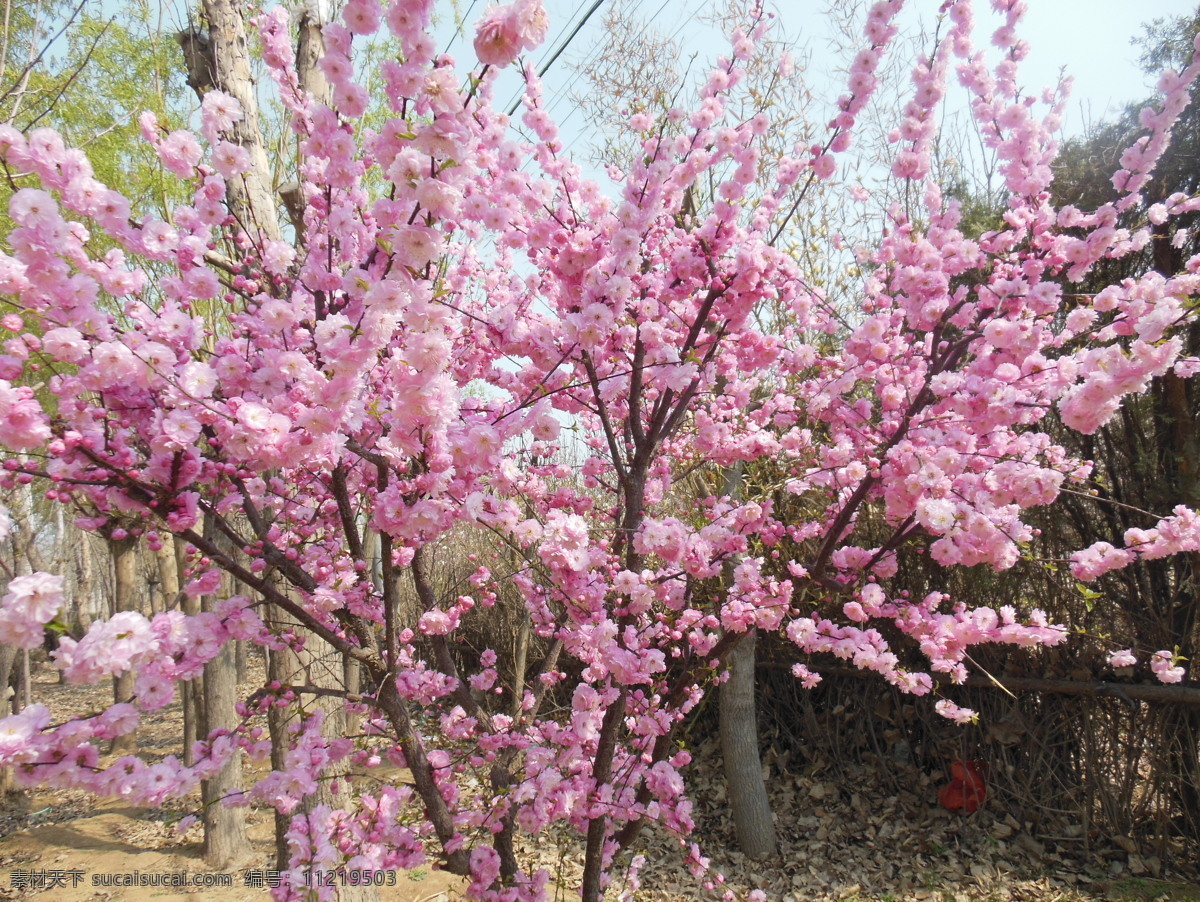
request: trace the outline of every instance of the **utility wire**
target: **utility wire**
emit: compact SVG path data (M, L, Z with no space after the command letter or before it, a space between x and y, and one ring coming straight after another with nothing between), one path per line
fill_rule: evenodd
M542 66L553 51L553 48L557 46L565 33L582 10L588 0L581 0L568 18L564 19L560 27L552 40L545 46L544 51L538 65Z
M583 74L583 70L590 61L599 56L603 48L598 48L582 66L578 67L574 75L566 85L561 89L547 106L547 110L550 114L565 99L570 96L570 91ZM666 40L673 41L687 25L691 21L696 17L709 0L700 0L695 10L687 13L686 4L679 24ZM672 0L663 0L653 14L641 26L640 32L643 36L648 33ZM567 155L588 133L581 127L562 151ZM581 108L577 104L572 106L566 116L558 124L561 131L567 124Z
M569 99L571 90L583 76L588 66L604 52L604 47L597 45L593 52L579 66L575 67L575 71L564 87L555 92L554 96L546 105L547 112L552 114L564 99ZM663 2L653 14L642 24L639 37L648 33L658 18L672 0L663 0ZM680 30L696 13L691 13L684 17L682 23L669 40L673 40ZM559 124L560 130L578 109L576 104ZM697 11L709 0L700 0L700 6Z
M553 55L538 71L538 77L542 78L566 49L590 18L604 2L604 0L594 0L592 5L575 27L566 40ZM507 112L510 117L514 115L520 104L520 97L511 106Z
M584 7L590 0L581 0L568 17L563 18L561 26L553 39L545 44L541 58L537 64L539 68L544 67L548 58L555 52L556 48L562 46L563 37L572 26L576 19L582 12ZM524 93L524 87L518 87L511 95L509 105L519 102Z
M478 0L471 0L469 7L457 25L455 30L442 53L448 53L455 40L463 34L463 28L466 22L469 21L471 14L477 4Z

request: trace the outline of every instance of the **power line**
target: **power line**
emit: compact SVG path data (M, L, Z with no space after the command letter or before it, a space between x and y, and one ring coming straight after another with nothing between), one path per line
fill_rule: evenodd
M582 11L588 0L581 0L569 16L564 18L560 27L553 40L546 44L541 59L538 64L539 68L545 66L545 62L558 45L564 34L571 28L571 24ZM509 105L519 102L523 94L523 88L517 88L512 94Z
M553 99L547 106L547 112L552 113L562 101L570 96L571 89L582 76L583 71L590 62L599 56L604 48L599 47L578 67L570 80L558 91ZM694 19L710 0L699 0L695 10L691 12L684 10L686 14L681 17L680 23L666 40L673 41L690 21ZM664 0L655 11L641 26L639 37L646 35L672 0ZM562 151L565 155L585 136L585 130L580 129ZM580 109L576 104L558 124L562 130Z
M602 55L606 49L602 42L597 42L562 85L547 93L543 106L550 115L567 99L571 98L571 91L582 77L587 66ZM678 24L666 38L671 42L695 19L710 0L698 0L693 11L686 10L691 4L690 0L684 0L683 13ZM567 40L555 52L552 58L541 66L539 76L544 75L578 33L587 19L601 4L603 0L596 0L583 19L575 26ZM667 8L672 5L672 0L662 0L652 14L642 21L639 31L642 36L648 33ZM569 153L587 134L587 129L581 128L564 147L563 154ZM557 125L561 132L580 110L576 104ZM511 117L519 106L521 95L519 91L508 112ZM646 5L644 0L638 5Z
M545 61L570 26L570 24L578 16L587 0L581 0L568 18L564 19L557 33L544 49L542 60L537 64L540 66L544 65Z
M592 5L575 27L566 40L553 55L537 72L539 78L544 76L570 44L590 18L606 0L594 0ZM520 96L512 104L508 111L510 117L514 115L520 103Z
M466 12L458 23L454 32L447 43L443 53L448 53L455 40L463 34L463 26L470 18L472 12L479 0L471 0L470 4Z
M586 59L583 65L577 67L576 72L563 88L556 92L554 99L547 106L547 112L553 112L563 99L569 96L569 91L582 76L584 70L589 63L599 56L604 48L599 47ZM666 40L673 41L684 28L710 0L700 0L695 10L681 17L679 25ZM672 0L664 0L658 8L641 26L639 37L646 35ZM570 120L570 113L563 122Z

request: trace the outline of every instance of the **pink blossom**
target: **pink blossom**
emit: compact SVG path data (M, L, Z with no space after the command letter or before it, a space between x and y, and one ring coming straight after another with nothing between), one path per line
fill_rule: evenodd
M44 624L29 616L22 610L6 606L0 609L0 641L18 648L27 649L36 648L42 644L44 636Z
M588 528L586 522L577 515L553 511L549 516L542 533L542 542L538 553L548 565L574 571L580 570L587 565L588 557Z
M42 347L44 352L59 360L69 363L79 363L86 357L88 350L88 345L83 336L77 329L70 327L59 327L47 331L42 338Z
M44 228L52 225L59 220L58 207L51 195L47 191L31 188L20 188L10 197L8 207L10 217L19 224L31 228Z
M498 72L547 35L542 3L522 0L486 10L474 35L480 65L466 81L429 30L434 0L386 3L396 51L360 81L356 50L383 26L377 0L348 0L340 21L323 24L329 104L302 90L284 10L256 18L266 72L298 147L293 228L258 220L239 185L254 169L240 103L211 91L201 106L202 141L143 115L140 129L186 202L144 219L53 131L0 128L0 155L19 181L0 265L6 333L0 343L0 440L8 450L7 483L79 510L79 526L167 550L171 532L186 542L184 592L212 600L203 614L122 612L61 643L53 659L71 680L135 673L133 701L95 716L54 722L39 711L0 726L0 764L37 755L36 778L153 804L188 791L243 750L272 768L228 804L266 803L291 816L292 896L303 868L400 868L434 856L469 874L476 897L539 898L550 885L545 869L501 887L495 830L625 834L624 826L651 819L681 838L694 828L683 754L670 738L726 669L730 635L751 630L787 637L802 656L792 672L808 688L828 662L859 668L916 697L969 678L976 645L1056 646L1069 632L1043 613L907 591L903 555L927 553L935 564L1004 569L1041 550L1029 513L1090 478L1046 418L1056 408L1066 429L1094 430L1172 368L1183 379L1198 366L1184 355L1200 263L1169 276L1123 265L1148 250L1156 232L1128 224L1199 67L1162 79L1163 102L1140 116L1143 133L1122 153L1121 198L1096 210L1056 209L1049 188L1061 99L1044 108L1017 84L1022 2L998 2L1000 60L975 50L969 3L947 4L944 36L909 66L910 85L889 128L903 197L853 240L831 228L827 248L854 260L857 283L829 298L809 259L784 250L796 200L822 177L833 208L863 202L866 188L831 184L881 77L901 2L875 1L827 130L766 167L776 109L746 108L746 61L770 44L766 23L738 30L687 107L627 110L634 152L602 184L572 161L534 70L522 74L523 137L511 135ZM101 769L100 748L201 673L232 638L304 656L357 657L364 677L347 705L362 724L359 740L327 735L310 688L267 682L241 704L239 724L201 738L193 767L129 756ZM987 233L968 236L960 204L930 178L952 57L1001 185L1004 214ZM1071 575L1087 580L1135 562L1200 551L1200 515L1184 505L1072 554ZM477 611L513 602L551 656L512 680L490 649L445 658L448 642L482 636ZM31 646L61 603L61 585L41 576L14 579L0 606L0 639ZM248 596L221 597L222 568L278 599L289 615L266 624ZM1165 236L1200 204L1181 192L1150 207L1146 216ZM337 807L304 802L350 756ZM1159 680L1184 680L1184 661L1162 650L1149 663ZM477 778L516 754L520 763L506 788ZM1132 274L1087 296L1069 286L1111 271ZM370 775L383 762L409 768L415 788ZM606 841L589 863L605 878L620 849ZM265 721L270 709L293 725L279 749ZM943 698L935 710L962 723L975 715ZM713 185L712 203L690 204L692 185ZM551 688L568 706L541 703Z
M85 636L77 643L66 638L60 639L56 661L69 680L94 684L102 677L127 672L142 661L150 659L156 651L157 644L145 617L136 612L120 612L107 620L92 624Z
M503 67L512 62L521 51L533 49L545 39L548 26L548 20L540 0L517 0L509 5L488 8L477 25L474 46L478 60L486 65Z
M42 623L47 623L56 616L63 602L63 577L40 572L29 575L16 577L9 581L7 591L0 603L7 608L19 608L29 617Z
M248 171L251 165L250 156L247 150L241 146L228 141L221 141L214 148L212 152L213 167L226 179L231 179Z
M25 708L18 714L0 719L0 762L7 766L36 758L37 748L35 737L51 723L50 711L44 704L34 704Z
M50 431L43 410L29 387L13 387L6 381L0 378L0 444L15 450L27 450L41 445L50 437Z
M822 678L820 674L810 671L808 667L802 664L794 664L792 668L792 672L795 677L800 680L802 686L806 689L812 689L821 682Z
M504 67L514 60L521 49L520 37L517 32L515 18L508 7L489 7L477 25L474 46L477 58L485 65Z
M1137 659L1130 649L1126 648L1109 654L1108 659L1109 666L1116 668L1132 667L1137 663Z
M823 153L814 157L812 164L813 171L819 179L828 179L832 177L836 171L836 161L832 155L827 153Z
M169 134L157 144L156 148L163 163L169 170L182 177L190 177L202 157L202 149L191 132L184 130L176 130Z
M373 0L352 0L343 8L342 17L348 30L354 34L367 35L374 33L380 25L380 11L378 3Z
M1162 683L1181 683L1186 673L1185 668L1176 664L1176 656L1170 652L1165 650L1155 651L1151 657L1150 664L1151 670Z
M501 864L499 854L493 849L486 846L481 846L472 850L470 858L471 883L474 891L479 892L488 888L499 878Z
M285 272L295 259L295 249L284 241L269 240L264 244L263 255L264 268L269 272L279 274Z
M977 713L970 709L961 707L947 699L941 699L935 703L935 709L937 713L960 724L974 722L978 717Z
M211 90L205 94L201 107L202 117L206 135L214 142L216 136L229 130L234 124L242 119L243 115L240 103L233 97L219 90Z
M434 609L421 615L418 621L418 627L424 635L444 635L453 631L458 623L458 613L454 611L450 612Z

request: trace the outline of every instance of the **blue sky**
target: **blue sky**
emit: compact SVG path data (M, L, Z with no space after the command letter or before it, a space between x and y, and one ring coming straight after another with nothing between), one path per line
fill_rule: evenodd
M1125 102L1146 96L1152 86L1137 67L1137 51L1129 39L1141 31L1141 24L1155 18L1185 14L1196 7L1194 0L1032 0L1022 33L1031 46L1030 55L1023 67L1023 83L1034 89L1054 84L1062 67L1076 79L1063 129L1070 135L1081 132L1088 121L1098 121L1119 111ZM768 8L774 7L787 34L812 53L812 73L816 90L832 101L843 87L834 71L838 61L828 51L827 9L832 6L843 10L854 7L852 0L768 0ZM633 27L644 28L649 21L659 30L676 34L688 49L713 59L726 48L719 36L701 23L699 14L714 0L634 0ZM602 13L618 0L605 0L546 78L546 92L550 98L570 85L579 88L569 64L603 51ZM578 21L594 0L544 0L552 22L546 47L552 47L561 30ZM913 32L932 22L939 4L934 0L910 0L901 23ZM977 41L986 42L997 21L991 14L986 0L976 0ZM467 37L487 0L460 0L460 9L468 14ZM464 62L472 56L467 40L459 38L450 51ZM567 142L584 143L589 136L575 133L568 122ZM545 47L532 54L538 62L546 57ZM861 0L860 15L865 15L868 0Z
M1064 129L1077 134L1089 119L1096 121L1119 110L1123 103L1145 95L1150 86L1136 65L1137 51L1130 43L1130 36L1141 33L1141 24L1155 18L1180 15L1196 9L1198 0L1028 0L1030 9L1022 33L1032 48L1024 67L1025 83L1033 87L1052 84L1063 65L1076 80ZM776 11L788 36L811 52L817 92L832 101L843 88L833 71L837 61L828 53L828 9L858 9L860 21L871 0L766 0L767 8ZM701 22L701 12L724 0L624 0L634 8L632 28L652 27L678 37L690 51L711 59L728 49L722 37ZM571 65L603 51L604 32L601 23L605 12L623 0L601 0L600 7L546 77L547 94L551 97L571 84L578 88ZM474 24L490 0L439 0L443 23L438 32L462 64L474 61L470 43ZM540 63L596 0L543 0L552 22L547 43L530 55ZM916 30L932 21L941 0L909 0L902 21L906 28ZM178 27L188 0L158 0L167 11L166 28ZM989 34L989 0L974 0L980 25L979 40ZM463 34L451 42L453 5L467 20ZM560 102L554 112L560 121L571 104ZM115 9L118 0L98 0L101 9ZM588 135L571 135L585 141Z
M1141 35L1141 24L1157 18L1174 17L1196 10L1197 3L1179 0L1068 0L1035 0L1030 6L1027 31L1031 49L1027 69L1032 81L1049 83L1062 65L1076 78L1066 128L1077 129L1082 124L1081 107L1096 120L1119 111L1126 102L1142 98L1154 86L1137 66L1138 49L1130 44L1131 35Z

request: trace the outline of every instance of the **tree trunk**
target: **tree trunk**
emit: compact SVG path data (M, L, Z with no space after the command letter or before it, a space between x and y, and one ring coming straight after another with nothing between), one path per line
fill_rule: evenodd
M112 615L136 609L135 586L137 557L136 550L137 539L132 538L114 539L108 538L108 544L113 563L113 578ZM115 702L129 702L134 695L135 673L130 670L113 677L113 693ZM137 749L136 730L113 739L110 750L113 755L133 755Z
M348 661L316 637L309 635L306 641L302 657L289 650L271 650L268 665L268 679L286 685L300 682L333 689L344 684L347 691L357 691L359 674L356 663ZM302 801L296 814L308 814L318 805L324 804L334 808L342 806L344 797L334 793L332 783L340 781L348 769L346 762L342 762L326 770L316 790ZM348 735L358 727L347 714L343 700L335 697L320 697L312 703L326 713L322 731L325 736ZM268 722L272 743L272 768L282 769L289 744L288 724L289 712L285 709L272 708L268 713ZM291 816L275 812L276 861L278 870L289 868L291 853L285 836L290 828ZM338 902L372 902L378 898L378 891L373 887L338 886L337 894ZM272 619L281 626L290 625L291 619L277 608L272 608Z
M777 841L769 799L764 782L758 744L755 680L755 632L751 631L734 645L726 659L730 675L719 691L719 728L727 787L738 843L744 854L755 859L773 856L777 851ZM724 492L734 500L740 499L743 485L742 467L739 462L726 470ZM725 562L723 582L726 588L733 583L733 572L738 562L736 558Z
M331 686L344 685L348 691L358 691L358 665L327 645L322 654L319 666L309 668L310 675L318 685ZM344 807L349 797L344 778L349 769L348 759L343 759L327 769L315 792L303 801L300 809L308 814L318 805L328 805L331 809ZM326 712L322 732L326 737L346 736L357 730L357 718L350 715L342 699L334 697L320 697L314 704ZM378 902L379 890L373 886L338 885L336 898L340 902ZM306 648L306 652L321 641L310 635ZM333 791L336 783L338 792Z
M252 165L242 180L232 179L227 184L227 204L245 232L256 240L259 234L268 239L280 239L280 230L270 168L262 138L242 4L228 0L202 0L202 11L209 28L206 42L198 31L186 32L180 36L188 72L188 82L200 98L213 89L218 89L235 98L240 104L243 116L225 135L226 139L242 147L249 153Z
M200 599L180 594L181 576L183 568L184 544L178 537L173 536L163 544L155 555L164 602L164 610L171 610L177 606L189 617L202 612ZM196 681L185 681L180 686L183 725L182 748L182 757L186 765L194 764L193 746L199 738L200 709L203 702L203 677Z
M378 591L382 591L380 550L381 546L379 533L368 526L364 531L364 555L368 568L367 572L372 583Z
M358 666L315 636L309 634L300 655L288 649L269 649L267 679L285 686L300 683L327 688L344 688L350 692L357 692L360 675ZM339 784L340 793L333 793L333 783L341 783L349 764L344 760L326 770L316 790L302 801L296 815L306 815L321 803L334 808L343 806L345 787ZM314 699L313 705L326 712L322 731L327 737L350 735L358 729L356 719L348 716L342 698L327 696ZM268 726L272 742L271 759L273 769L283 769L289 745L288 725L294 711L272 707L268 712ZM293 817L276 811L275 819L276 868L282 871L290 866L291 851L286 838ZM378 898L378 891L373 887L338 886L337 899L341 902L372 902ZM295 625L291 617L279 608L270 606L268 616L277 633ZM287 590L282 583L277 588Z
M139 561L138 567L139 577L139 583L145 587L146 615L149 619L168 608L170 601L166 596L166 588L162 582L162 574L158 552L151 551L146 545L139 545L138 553Z
M342 655L342 684L348 693L357 694L361 693L362 669L358 661L348 655ZM342 709L343 722L342 727L342 736L351 737L359 733L362 727L362 715L348 711L343 704Z
M509 715L515 720L521 716L524 697L531 619L527 610L522 607L518 612L521 619L515 642L512 685L513 689L513 696Z
M757 859L775 855L777 850L776 835L759 753L755 698L755 635L753 631L743 636L726 658L730 678L721 685L719 702L720 734L727 788L739 846L748 857Z
M178 557L175 548L179 540L170 536L170 540L161 545L156 554L156 562L164 604L162 609L169 610L175 607L179 602L178 596L180 589L180 570Z
M311 95L316 103L326 104L330 102L330 88L324 73L317 65L324 54L324 40L321 28L327 23L316 17L322 4L310 4L301 6L297 29L297 44L295 60L298 84L301 90ZM279 192L296 235L298 245L303 243L306 198L299 182L292 181L280 187Z
M81 594L79 588L75 554L76 547L82 544L83 536L75 534L74 526L68 527L63 511L64 505L55 504L55 533L56 537L54 563L52 572L63 576L65 599L60 615L68 633L78 636L80 619L79 612ZM58 682L61 686L66 683L65 674L60 670L58 674Z
M202 0L202 11L209 28L207 43L194 31L181 36L191 85L201 99L210 89L220 89L238 100L244 116L225 136L248 151L252 164L243 181L228 181L228 209L252 239L280 239L281 233L272 176L262 138L243 15L244 6L232 0ZM344 688L346 681L357 682L357 667L344 668L341 654L308 635L302 659L289 650L270 650L267 679L285 684L302 681L325 688ZM324 52L319 27L304 13L300 25L301 39L297 68L301 84L316 92L325 92L316 63ZM273 768L280 769L288 747L287 712L274 708L268 714ZM316 703L326 710L325 735L343 735L349 727L341 698L320 698ZM291 855L285 837L289 819L276 813L276 856L280 870L286 868ZM300 810L305 813L318 804L340 805L327 779L322 781L318 790L303 802ZM378 898L374 887L339 887L338 899L345 902ZM266 614L279 630L294 625L280 609L271 606Z
M201 784L201 794L204 813L204 857L209 866L226 871L246 862L250 849L246 828L245 807L227 807L222 803L226 797L243 789L241 751L235 753L216 775ZM226 642L217 656L204 666L202 727L206 735L217 729L233 730L239 721L235 708L238 699L236 677L235 650L232 642ZM221 595L205 595L201 601L202 610L212 611ZM216 538L211 516L205 515L205 538Z
M4 700L0 704L0 717L5 714L4 707L8 707L12 714L18 713L17 708L18 700L17 689L12 684L11 678L13 673L18 651L15 647L7 645L0 645L0 689L4 694ZM12 775L12 769L8 767L0 767L0 801L7 794L14 791Z
M271 741L271 765L274 770L285 770L289 735L287 729L290 717L288 710L273 706L267 712L268 728ZM267 681L289 686L295 679L299 671L299 663L294 652L286 648L270 648L267 652ZM278 811L274 811L276 869L287 870L291 852L286 838L289 827L290 817ZM267 619L276 632L281 632L292 623L291 619L282 609L270 604L267 609ZM281 591L287 591L281 580L277 586Z
M11 514L12 524L13 562L12 575L28 575L41 569L39 557L35 542L37 531L29 525L33 515L32 492L28 485L18 486L12 497ZM26 681L28 674L28 652L14 647L3 646L0 650L0 685L3 689L11 714L17 715L29 697Z
M91 538L89 534L80 531L77 536L75 559L75 589L71 605L71 625L76 636L82 636L90 626L95 612L91 608L94 592L95 581L94 577ZM69 529L75 530L73 524Z
M240 752L234 754L214 777L202 783L202 803L204 807L204 858L210 866L217 869L230 869L245 862L249 850L244 807L226 807L221 801L231 794L240 792L243 786ZM206 734L221 728L234 729L238 721L234 708L237 698L232 644L226 643L219 654L205 666L204 693L204 725Z
M12 510L13 538L16 545L14 561L15 571L19 575L42 571L43 567L36 540L38 531L30 522L35 515L31 485L18 485L14 498L14 506Z
M32 682L29 649L21 649L21 705L22 709L29 707L33 704L32 691Z
M0 645L0 683L4 696L4 701L9 707L12 714L18 713L19 696L18 687L14 685L13 677L17 662L18 650L15 646Z

